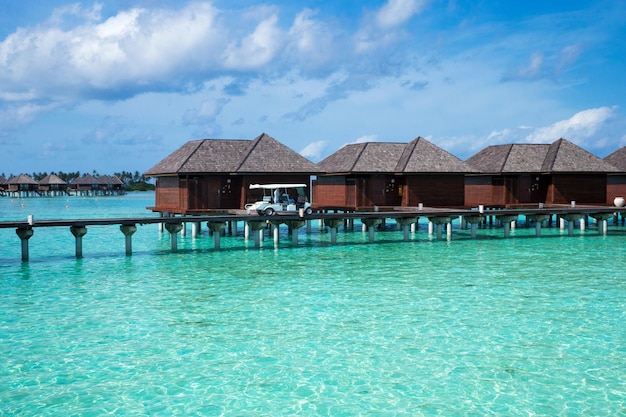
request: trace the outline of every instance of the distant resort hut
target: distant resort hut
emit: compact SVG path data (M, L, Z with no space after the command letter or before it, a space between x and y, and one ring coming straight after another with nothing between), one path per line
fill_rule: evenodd
M78 177L71 181L70 188L72 194L84 196L99 196L120 195L125 193L122 181L117 176L113 177L105 175L96 177L90 174L85 174L81 177Z
M262 198L262 190L249 188L250 184L259 183L299 183L310 184L311 176L320 173L319 167L267 134L264 133L252 140L216 139L195 140L188 142L147 171L144 175L156 178L155 206L150 208L155 212L181 214L197 214L242 209L247 204ZM310 201L310 190L306 189L307 197Z
M39 195L38 190L38 184L33 178L26 174L21 174L17 176L12 176L5 182L6 189L5 193L10 196L19 198L23 197L27 197Z
M570 204L572 200L577 203L606 205L608 177L619 172L614 166L565 139L560 138L551 144L510 144L489 146L465 161L479 174L470 174L466 175L465 198L465 205L471 207L482 205L492 207L508 207L541 203L550 204Z
M616 168L618 172L608 175L607 182L607 204L615 203L615 199L619 197L626 198L626 145L604 158L604 161L610 164Z
M59 196L67 194L67 190L68 184L63 180L55 174L50 174L39 181L39 185L38 189L42 195L51 196Z
M102 176L97 177L98 187L99 191L105 195L113 194L111 195L122 194L124 191L124 183L116 176L100 175Z
M6 190L6 184L7 178L2 175L0 175L0 195L3 195Z
M434 207L461 207L464 203L464 178L466 173L471 171L470 167L458 158L431 143L420 136L408 143L372 142L347 145L323 160L317 165L325 172L317 177L314 188L314 200L317 207L328 209L358 210L379 207L415 207L421 204Z

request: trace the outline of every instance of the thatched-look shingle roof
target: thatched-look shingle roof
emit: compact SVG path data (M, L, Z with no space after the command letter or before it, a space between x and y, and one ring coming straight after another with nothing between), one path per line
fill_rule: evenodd
M33 178L26 174L21 174L17 176L11 176L6 182L7 185L22 185L27 184L32 185L36 185L38 184Z
M316 165L270 136L264 133L252 140L208 139L190 141L148 170L144 175L153 176L159 176L183 174L223 173L289 173L312 174L319 173L320 169Z
M49 174L41 180L39 182L40 185L54 185L52 184L61 185L66 185L67 183L55 174Z
M122 185L124 184L117 176L101 175L100 176L96 178L96 182L100 185Z
M518 144L496 145L490 146L482 150L470 158L466 162L481 173L498 174L539 173L602 173L615 172L616 168L596 156L576 145L564 139L560 139L550 144Z
M610 164L615 167L621 172L626 172L626 145L604 158L604 161Z
M93 176L90 174L85 174L81 177L78 177L72 180L71 183L73 185L87 185L98 184L98 180Z
M423 138L419 137L408 143L372 142L347 145L317 164L328 173L396 173L464 173L472 170L468 165L446 151L436 146Z

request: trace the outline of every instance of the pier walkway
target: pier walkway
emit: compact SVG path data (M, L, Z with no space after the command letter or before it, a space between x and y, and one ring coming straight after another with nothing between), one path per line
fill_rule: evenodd
M76 257L82 257L82 238L86 235L88 226L118 226L126 239L126 255L132 255L132 236L137 230L137 225L159 224L160 230L164 227L170 234L172 251L176 251L178 235L186 232L185 223L192 224L192 236L196 237L202 223L206 223L214 238L214 249L220 249L220 235L226 230L236 230L237 222L244 222L246 240L252 235L256 247L261 246L261 232L271 227L276 242L278 238L278 226L284 224L289 227L294 245L298 242L297 234L299 229L306 226L309 233L312 221L319 221L320 229L328 228L331 235L331 243L336 243L336 234L339 227L354 227L354 220L360 220L364 231L368 230L370 243L375 242L375 229L389 219L394 219L404 232L404 240L408 240L410 231L414 229L419 218L427 218L429 222L429 234L436 234L437 240L442 239L444 228L449 239L452 233L451 223L460 218L462 228L470 227L472 239L476 237L479 224L497 225L503 228L505 238L510 236L510 231L515 225L520 216L525 216L527 224L534 223L536 235L540 236L542 227L558 219L561 229L566 225L571 236L577 221L583 229L587 218L591 217L597 222L599 233L608 233L608 219L613 219L613 223L624 222L626 207L561 205L540 208L528 207L486 210L482 207L474 209L410 208L380 209L376 211L342 212L316 212L310 215L301 216L297 213L266 216L243 214L192 215L180 216L43 220L34 219L31 215L24 221L10 221L0 222L0 229L14 229L21 242L22 261L27 261L29 257L28 242L37 228L49 227L60 228L68 227L75 238L76 248Z

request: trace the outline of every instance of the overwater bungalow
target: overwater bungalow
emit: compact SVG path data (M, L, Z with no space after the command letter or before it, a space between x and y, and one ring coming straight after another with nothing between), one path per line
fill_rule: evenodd
M115 195L124 193L124 182L122 181L116 176L101 175L97 177L98 189L103 195Z
M155 206L149 208L155 212L178 214L195 214L244 209L245 205L262 198L262 190L249 188L252 183L310 183L311 176L320 173L320 169L314 164L267 134L264 133L252 140L220 139L205 139L189 141L147 171L144 175L156 178ZM307 197L310 201L310 190L306 189Z
M615 202L617 198L626 198L626 145L611 154L604 158L604 161L609 163L617 168L618 172L613 174L609 174L607 180L607 203Z
M39 181L38 188L41 194L48 196L58 196L67 194L67 190L68 184L63 180L55 174L50 174L45 177Z
M465 196L465 205L472 208L481 205L489 207L509 207L542 203L547 204L569 204L573 201L583 204L605 205L610 204L607 191L609 182L609 177L618 173L618 169L612 165L569 141L561 138L550 144L510 144L489 146L465 161L479 174L470 174L466 175Z
M314 187L315 191L314 198L315 204L318 208L352 210L371 209L375 206L382 207L416 207L420 205L435 207L461 207L464 203L464 175L472 170L468 165L456 157L420 136L408 143L372 142L347 145L323 160L318 165L325 173L318 176Z
M27 197L34 196L38 195L38 184L33 178L26 174L21 174L17 176L12 176L7 180L5 184L6 188L5 194L14 197Z
M70 186L71 192L76 195L87 196L103 196L124 194L123 182L118 178L105 175L96 177L90 174L85 174L81 177L78 177L71 181Z

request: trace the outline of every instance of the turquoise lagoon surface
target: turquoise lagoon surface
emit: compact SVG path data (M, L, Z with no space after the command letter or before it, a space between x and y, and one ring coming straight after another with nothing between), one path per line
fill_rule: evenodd
M224 236L217 252L205 225L199 237L179 236L177 253L170 252L170 236L155 225L139 226L133 238L133 256L124 256L124 237L117 226L91 226L83 240L83 259L74 258L75 242L68 228L37 228L30 242L30 262L21 262L20 242L13 229L0 229L0 416L89 416L112 415L248 416L267 415L334 416L506 415L511 416L626 416L626 228L610 224L606 237L591 227L571 235L557 228L543 228L542 238L535 237L535 228L518 227L505 240L502 229L480 229L476 240L456 224L451 239L438 241L428 234L424 218L406 243L392 220L371 245L365 232L338 232L336 245L330 245L330 235L314 225L310 236L301 228L296 247L284 227L278 245L268 236L259 248L244 240L241 222L238 237ZM144 208L154 203L153 193L132 193L121 197L0 199L0 220L112 217L154 216Z

